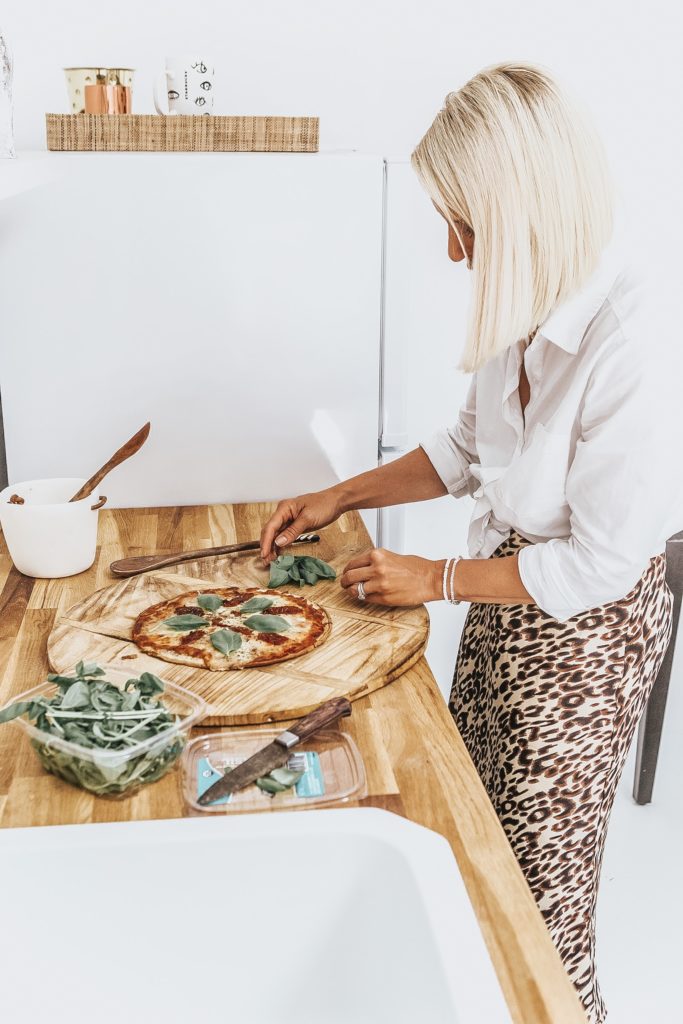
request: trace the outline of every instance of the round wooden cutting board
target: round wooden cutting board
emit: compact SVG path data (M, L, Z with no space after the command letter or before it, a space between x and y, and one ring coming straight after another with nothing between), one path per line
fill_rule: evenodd
M189 562L165 571L156 571L114 583L70 608L56 623L48 639L48 658L53 671L67 673L81 660L100 663L121 662L135 677L148 670L200 694L212 707L206 725L258 724L301 716L331 697L344 696L352 701L395 680L422 656L429 633L429 616L424 604L408 608L391 608L359 602L341 587L338 580L321 580L313 586L277 588L279 592L301 594L327 609L333 629L323 645L297 658L261 668L216 672L168 663L140 651L130 638L134 621L145 608L199 586L267 586L269 573L257 553L249 551ZM329 553L324 542L289 549L295 553L310 553L332 564L338 574L359 549L357 545Z

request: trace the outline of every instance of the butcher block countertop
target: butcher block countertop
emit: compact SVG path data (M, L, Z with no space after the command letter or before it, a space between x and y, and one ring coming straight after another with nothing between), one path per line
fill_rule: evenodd
M443 834L451 844L509 1006L515 1024L585 1024L585 1017L495 814L424 657L392 683L354 702L352 715L340 726L353 736L365 760L369 795L359 803L388 810ZM114 559L155 552L164 553L255 539L275 506L269 503L102 511L100 515L98 558L90 571L60 581L33 580L15 571L2 539L0 547L0 705L45 678L47 672L46 641L56 617L92 592L113 583L107 567ZM98 799L43 772L22 731L10 725L0 727L0 826L11 827L182 817L185 813L178 769L125 800ZM359 514L353 511L324 531L329 539L358 531L368 537Z

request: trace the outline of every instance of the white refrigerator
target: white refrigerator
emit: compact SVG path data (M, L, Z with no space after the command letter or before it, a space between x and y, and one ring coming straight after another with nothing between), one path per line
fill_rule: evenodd
M464 262L455 264L447 256L447 227L420 185L407 160L386 161L385 222L384 229L380 462L384 464L405 454L436 429L455 422L469 385L469 377L456 369L463 343L469 298L469 273ZM467 531L472 510L471 498L456 499L448 495L434 500L380 510L378 517L378 544L394 551L437 559L466 552ZM448 694L466 607L433 602L429 606L431 629L426 656L443 693Z
M145 448L106 479L109 506L146 506L270 500L326 486L376 465L379 413L383 179L383 159L354 153L304 154L203 154L35 153L0 165L0 379L9 482L49 476L88 476L148 419L153 426ZM374 541L377 514L363 514Z
M14 483L34 477L88 475L149 418L153 428L143 451L108 477L106 491L111 507L270 500L323 487L399 456L438 426L454 420L468 383L456 367L467 310L468 270L446 258L446 229L406 162L355 153L283 154L93 154L35 153L0 165L0 382L9 481ZM447 498L362 514L374 544L435 558L464 551L470 501ZM447 691L463 615L461 609L433 603L428 658L443 690Z

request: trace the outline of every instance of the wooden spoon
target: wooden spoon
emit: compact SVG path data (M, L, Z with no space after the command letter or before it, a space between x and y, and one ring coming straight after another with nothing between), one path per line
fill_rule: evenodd
M150 433L150 422L148 422L120 448L113 455L95 474L88 479L70 500L70 502L80 500L91 494L109 472L136 453L142 446Z

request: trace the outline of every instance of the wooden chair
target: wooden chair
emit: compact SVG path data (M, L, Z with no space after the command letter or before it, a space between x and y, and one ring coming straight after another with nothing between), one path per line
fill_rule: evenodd
M683 593L683 531L671 537L666 543L666 579L673 595L673 625L671 639L640 723L638 732L635 775L633 793L636 803L643 805L651 801L667 698L677 636Z

